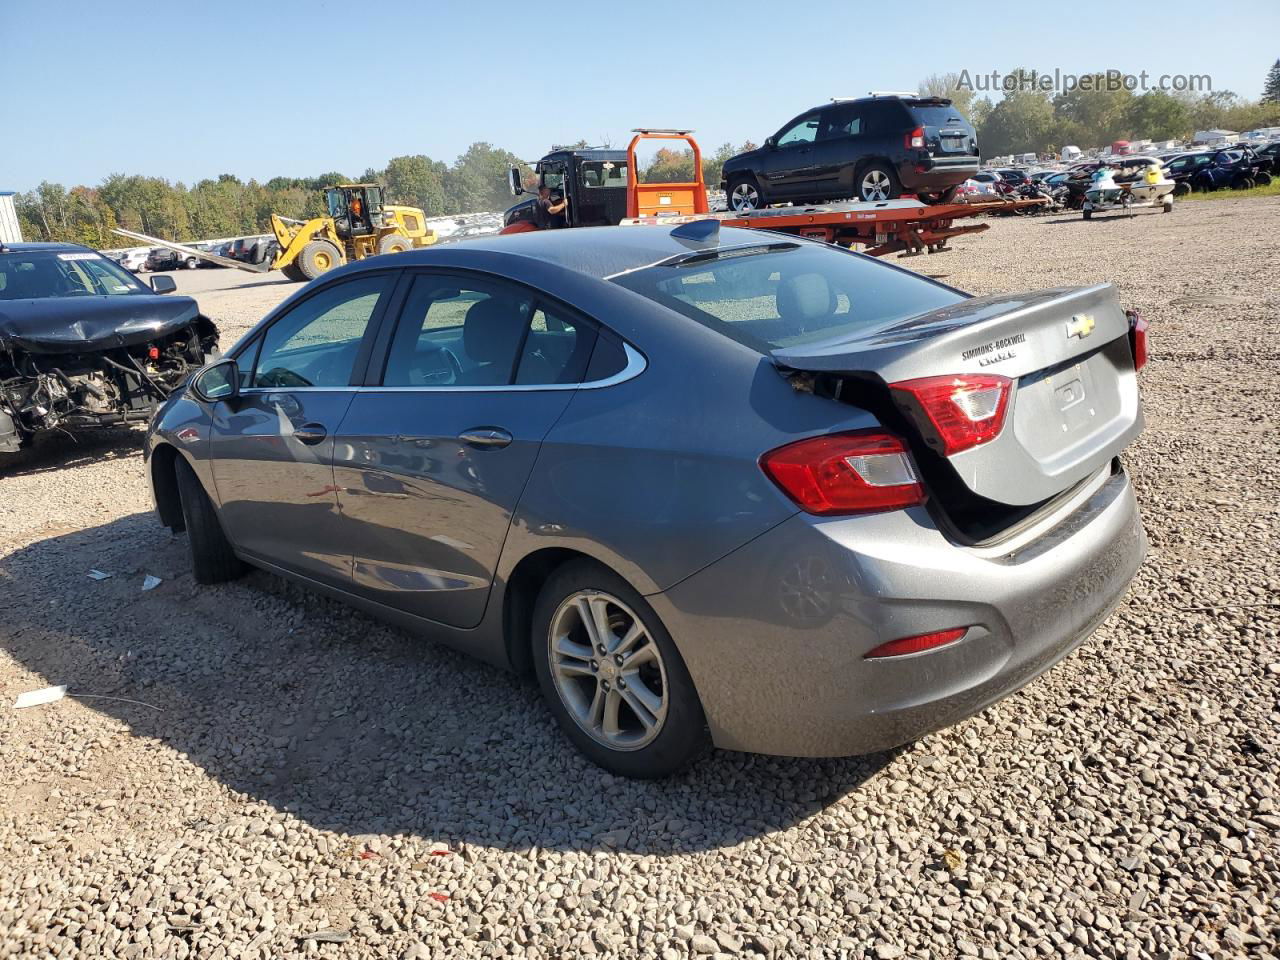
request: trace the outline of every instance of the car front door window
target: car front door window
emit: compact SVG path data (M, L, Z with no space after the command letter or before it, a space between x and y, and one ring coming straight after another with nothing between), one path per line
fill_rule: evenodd
M812 144L816 137L819 124L819 114L814 114L800 120L777 137L777 147L784 148Z
M361 342L380 301L389 288L389 280L384 274L357 278L330 287L309 298L273 323L265 333L251 384L257 388L343 387L349 385Z

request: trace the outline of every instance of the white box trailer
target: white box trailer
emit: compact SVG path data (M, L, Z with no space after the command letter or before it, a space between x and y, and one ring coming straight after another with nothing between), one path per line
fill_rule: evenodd
M0 243L17 243L23 241L14 203L14 192L0 191Z

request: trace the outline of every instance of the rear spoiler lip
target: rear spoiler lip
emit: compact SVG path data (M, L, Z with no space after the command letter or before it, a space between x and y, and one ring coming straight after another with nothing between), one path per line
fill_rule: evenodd
M776 348L769 353L774 365L783 370L843 374L865 373L878 374L876 356L913 343L939 339L966 329L975 323L997 318L1011 324L1019 317L1038 310L1048 303L1055 302L1065 308L1073 301L1088 301L1107 296L1119 305L1114 284L1104 283L1090 286L1050 288L966 298L954 304L904 318L897 318L873 327L798 346ZM959 314L956 322L946 325L947 313ZM926 336L915 335L922 327L930 330ZM1010 310L999 309L1005 304L1018 304ZM984 312L986 316L974 316L974 312Z

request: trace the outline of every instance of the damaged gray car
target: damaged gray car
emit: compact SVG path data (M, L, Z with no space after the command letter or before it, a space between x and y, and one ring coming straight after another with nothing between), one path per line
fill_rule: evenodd
M149 288L111 260L86 247L60 243L0 244L0 454L14 454L42 432L143 422L190 373L217 355L217 328L190 297L170 296L176 289L173 278L158 276Z

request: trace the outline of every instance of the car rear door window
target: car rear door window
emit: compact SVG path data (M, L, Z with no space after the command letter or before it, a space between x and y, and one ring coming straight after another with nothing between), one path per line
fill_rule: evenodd
M390 274L359 277L332 285L308 298L273 322L264 334L252 383L257 388L338 387L350 384L359 349L374 315L391 285Z
M424 274L415 278L400 315L391 344L382 383L388 387L494 386L511 384L533 309L533 297L514 288L481 280L442 274Z
M543 303L535 292L512 285L446 274L423 274L414 279L392 338L381 385L391 387L438 387L529 386L579 383L584 377L596 338L596 327L563 309Z
M595 339L595 331L590 326L559 311L552 311L540 305L534 310L522 349L515 382L519 385L546 385L579 383L583 378Z
M861 130L861 113L855 105L848 105L827 110L824 114L819 127L817 139L821 141L859 134Z

